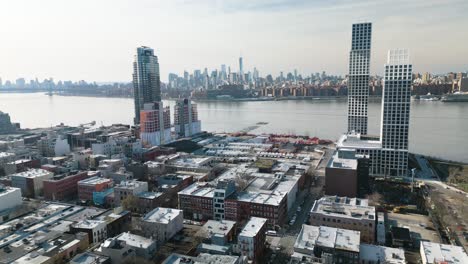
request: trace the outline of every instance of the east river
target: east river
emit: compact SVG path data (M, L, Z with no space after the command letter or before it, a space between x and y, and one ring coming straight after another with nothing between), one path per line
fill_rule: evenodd
M336 140L346 129L347 100L295 100L288 101L235 102L229 101L197 102L199 115L203 130L213 132L230 132L239 131L260 122L268 123L257 128L251 133L283 133L313 136L326 139ZM132 99L122 98L106 98L63 96L49 96L43 93L2 93L0 97L0 110L9 113L13 122L19 122L23 128L49 127L61 123L68 125L77 125L95 120L99 124L109 125L115 123L132 124L134 111ZM445 103L437 101L411 101L410 147L409 151L453 160L468 162L468 103ZM381 106L380 100L373 100L369 106L369 134L379 134ZM173 112L173 101L164 101L167 105L171 106L171 116Z

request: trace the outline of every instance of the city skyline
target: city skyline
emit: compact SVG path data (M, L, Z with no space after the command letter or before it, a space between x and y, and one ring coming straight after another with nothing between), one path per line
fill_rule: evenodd
M468 56L468 50L463 47L467 37L460 33L460 28L468 19L463 14L468 4L464 1L413 1L402 8L390 1L380 1L376 3L369 1L336 1L332 3L301 1L159 1L151 2L143 1L138 5L131 5L129 1L95 2L83 2L65 5L59 1L48 0L37 3L30 1L14 1L3 7L10 11L0 19L3 25L11 25L3 28L2 33L10 39L0 44L0 56L5 59L0 62L0 75L3 80L14 80L20 77L83 80L102 82L127 82L131 80L131 72L127 67L136 46L145 45L153 47L162 64L161 71L162 81L166 82L168 74L172 72L180 74L185 70L191 72L195 69L219 69L222 64L238 69L238 57L243 56L244 72L252 71L255 66L263 77L268 73L278 76L280 72L293 72L295 68L303 75L323 71L335 75L345 75L347 67L346 55L349 48L346 42L340 40L349 38L349 24L361 20L372 22L377 30L373 38L375 43L371 57L371 75L382 74L378 67L385 64L385 50L396 47L407 47L412 50L413 60L418 67L413 71L440 73L452 71L467 71L468 64L462 60ZM407 35L407 40L391 38L397 33ZM20 17L26 23L11 24ZM288 54L288 56L277 56L273 54ZM411 15L418 12L417 18Z

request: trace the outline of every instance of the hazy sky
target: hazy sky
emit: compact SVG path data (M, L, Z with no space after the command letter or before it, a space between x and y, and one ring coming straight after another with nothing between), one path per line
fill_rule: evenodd
M387 50L391 48L409 48L415 71L443 72L468 70L468 0L228 0L20 0L0 0L0 76L3 80L29 77L97 81L131 81L133 55L137 46L145 45L154 48L159 58L162 80L166 80L169 72L182 74L184 69L189 70L218 67L222 64L230 65L237 72L239 54L244 57L244 67L250 71L255 65L263 76L268 73L276 75L281 71L287 72L297 68L302 75L323 70L332 74L346 74L352 23L367 21L373 22L372 58L371 73L381 73Z

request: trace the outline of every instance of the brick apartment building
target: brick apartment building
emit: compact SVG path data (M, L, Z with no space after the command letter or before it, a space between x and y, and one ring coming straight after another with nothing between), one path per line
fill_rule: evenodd
M78 191L78 182L85 179L89 177L88 172L86 171L76 171L68 174L64 174L55 176L51 179L43 181L44 194L44 198L48 200L59 201L68 200L76 198Z

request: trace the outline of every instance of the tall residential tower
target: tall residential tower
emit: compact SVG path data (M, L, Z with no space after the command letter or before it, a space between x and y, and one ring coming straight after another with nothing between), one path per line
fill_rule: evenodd
M368 118L369 80L370 57L372 25L371 23L359 23L352 26L352 45L350 53L349 62L348 89L348 133L351 132L359 133L365 135L367 134Z
M134 123L139 125L140 121L140 110L143 109L145 103L161 102L160 76L158 58L154 54L154 50L148 47L143 46L137 48L137 53L134 60L133 67L133 75L134 97L135 114Z
M409 52L405 49L395 49L388 52L387 64L385 65L384 81L382 103L381 130L380 138L382 143L381 164L382 169L381 173L386 176L407 176L408 170L408 140L410 112L410 97L412 81L412 66L409 62Z

